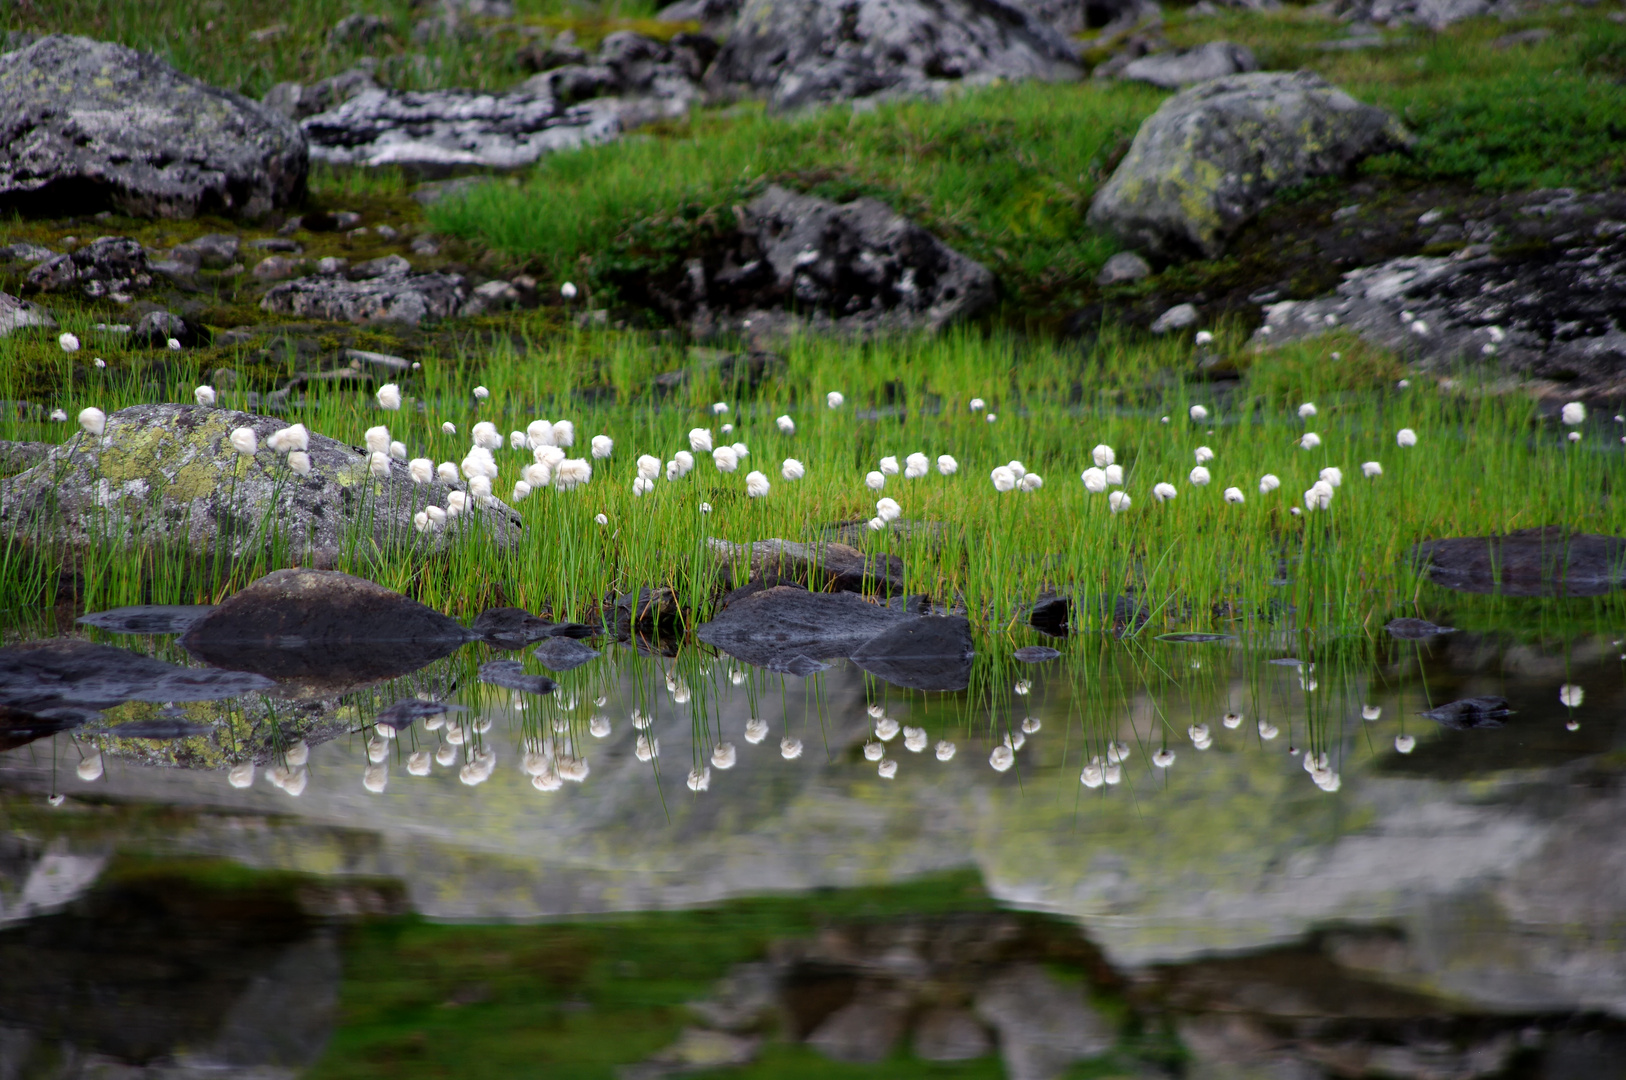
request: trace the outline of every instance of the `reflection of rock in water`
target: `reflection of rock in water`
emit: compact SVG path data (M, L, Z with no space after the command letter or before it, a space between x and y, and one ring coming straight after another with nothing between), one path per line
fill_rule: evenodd
M1626 584L1626 538L1574 533L1559 527L1521 530L1499 536L1441 539L1416 545L1409 556L1435 584L1470 593L1499 593L1511 596L1601 596Z
M192 626L181 642L191 653L212 665L256 672L284 683L282 690L302 697L330 694L413 672L456 650L473 636L455 620L370 581L331 571L279 570L250 584Z
M112 633L140 635L161 635L183 633L199 620L216 610L214 605L143 605L113 609L85 615L75 621Z
M1494 696L1478 696L1451 702L1425 712L1423 716L1438 723L1443 727L1459 730L1502 727L1503 721L1510 714L1507 699Z
M1456 632L1455 628L1438 625L1423 619L1404 617L1393 619L1385 625L1385 629L1392 637L1403 640L1423 640L1434 636Z
M290 1072L313 1064L324 1048L334 1017L340 973L337 946L330 932L320 930L286 892L270 887L219 890L190 880L133 873L91 891L65 913L41 916L0 933L0 966L28 976L0 979L0 1023L10 1029L4 1039L18 1059L16 1075L35 1075L52 1060L67 1057L106 1071L151 1064L215 1071L261 1066Z

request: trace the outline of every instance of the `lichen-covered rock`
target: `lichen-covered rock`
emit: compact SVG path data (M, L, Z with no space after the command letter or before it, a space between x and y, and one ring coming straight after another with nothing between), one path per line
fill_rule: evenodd
M790 109L826 102L886 96L932 95L953 84L1025 79L1072 80L1081 76L1076 51L1064 35L1022 8L1001 0L854 0L848 4L820 0L747 0L723 49L707 76L707 83L716 93L743 92L766 95L773 108Z
M155 57L120 45L76 36L51 35L17 51L0 54L0 206L56 216L110 209L138 217L190 218L209 211L254 217L302 199L309 165L305 140L294 124L249 99L184 75Z
M475 530L488 531L493 542L504 547L519 536L517 517L500 504L452 518L443 530L420 534L412 517L430 505L445 507L451 486L439 481L414 484L404 463L391 462L388 478L372 475L366 453L313 432L309 439L310 473L295 475L283 455L264 447L267 436L286 426L283 421L247 413L191 405L163 404L130 407L110 415L101 438L81 431L32 468L0 482L0 533L35 546L77 552L108 545L184 551L194 558L230 560L260 556L325 568L357 546L429 552L441 549L453 535ZM243 426L255 431L260 449L250 458L239 454L229 441L232 431Z
M153 281L147 256L141 244L130 237L100 237L73 252L57 255L35 266L27 275L26 282L29 288L44 292L61 291L76 288L90 299L108 298L120 302L127 301L133 293L149 287Z
M1122 68L1121 77L1127 80L1146 82L1165 89L1174 89L1225 76L1257 71L1259 65L1251 49L1226 41L1214 41L1177 53L1161 53L1135 59Z
M1168 257L1218 257L1230 236L1264 207L1277 191L1313 178L1341 174L1369 154L1410 145L1411 136L1383 110L1360 102L1309 71L1287 73L1255 73L1223 77L1193 86L1170 99L1143 123L1122 163L1095 197L1087 218L1092 227L1114 234L1124 245Z
M33 327L53 328L57 326L56 320L45 310L37 304L0 292L0 338L17 330Z
M262 299L261 306L264 311L367 325L390 324L415 327L425 320L447 318L459 312L471 296L463 276L449 273L404 273L399 271L354 281L339 273L307 276L273 286Z

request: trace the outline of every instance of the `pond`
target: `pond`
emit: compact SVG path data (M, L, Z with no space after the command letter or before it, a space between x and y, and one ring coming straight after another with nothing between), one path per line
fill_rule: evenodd
M498 633L424 650L377 640L350 647L281 638L210 669L194 628L223 608L124 608L6 650L0 951L24 977L1 980L0 1019L10 1075L348 1075L794 1076L1608 1076L1626 1056L1626 853L1617 837L1626 807L1626 645L1595 600L1550 602L1532 623L1514 599L1469 597L1367 633L1327 636L1283 618L1153 634L1131 619L1106 632L1043 634L1044 611L998 635L978 629L958 664L906 655L884 666L851 649L753 665L690 635L667 640L534 619L518 637L512 612L480 620Z

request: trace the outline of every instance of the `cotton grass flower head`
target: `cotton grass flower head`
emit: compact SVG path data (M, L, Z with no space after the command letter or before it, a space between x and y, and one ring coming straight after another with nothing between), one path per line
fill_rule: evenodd
M1122 464L1109 464L1104 469L1106 480L1109 486L1122 486L1124 483L1124 476Z
M979 412L984 410L986 406L985 400L979 397L975 397L970 400L969 405L970 410L974 412Z
M467 512L469 505L469 496L467 492L454 490L448 493L446 501L446 513L449 518Z
M385 383L376 391L375 398L380 407L388 411L398 411L402 404L402 396L398 385L394 383Z
M938 455L936 462L936 466L941 475L947 476L954 475L957 471L959 466L957 460L949 454Z
M776 425L781 433L788 436L795 434L796 428L794 420L788 415L780 415L776 420Z
M737 458L742 461L749 456L749 450L747 446L744 442L735 442L730 447L735 453Z
M746 493L749 498L764 498L770 493L770 483L768 477L760 471L752 471L746 475Z
M68 418L66 412L60 408L55 408L49 415L50 420L54 422L65 422Z
M887 476L897 476L901 470L897 456L887 456L881 458L879 464L879 468L882 473Z
M67 353L73 353L79 351L81 346L79 337L70 332L63 332L58 339L59 346L61 350Z
M78 423L83 430L94 437L100 437L105 433L106 419L106 414L100 409L93 406L83 409L78 415ZM233 445L236 445L234 431L233 438ZM254 434L250 431L250 435Z
M388 454L392 459L403 462L408 461L408 452L404 443L397 440L391 442L388 449Z
M471 433L473 447L490 451L502 449L504 441L500 432L492 422L482 421L475 424Z
M364 443L368 451L374 453L388 453L391 440L388 428L384 426L374 426L367 429L364 435Z
M990 412L985 415L986 422L991 424L997 422L997 414Z
M634 497L640 497L654 490L654 481L643 476L636 476L632 483L632 490Z
M1128 510L1132 505L1132 499L1127 493L1120 490L1115 490L1108 495L1108 505L1111 512L1115 514Z
M539 419L531 422L527 425L525 437L533 451L535 448L554 445L553 428L552 423L544 419Z
M881 490L885 487L886 477L880 471L869 471L865 477L865 483L868 488L872 490Z
M490 391L484 385L477 385L472 392L474 398L478 400L487 400L490 395Z
M802 479L805 475L805 467L798 459L788 458L783 461L781 468L781 476L787 481L794 481Z
M1334 492L1333 487L1324 480L1319 480L1304 492L1303 498L1305 510L1329 510Z
M214 388L206 383L194 388L194 398L198 406L211 407L216 404L218 396Z
M890 522L898 520L902 513L900 504L888 497L884 497L876 502L876 516L884 522Z
M930 461L924 453L917 452L907 456L904 462L904 475L906 479L917 479L926 476L930 470Z
M1261 477L1258 487L1261 494L1266 495L1280 488L1281 482L1279 478L1274 474L1267 473Z
M444 434L450 436L455 435L457 431L456 425L450 421L442 422L441 429Z
M229 440L234 450L241 456L251 457L257 452L258 442L256 434L252 428L246 427L240 427L235 429L230 433ZM81 414L81 423L84 423L84 414Z
M1343 476L1341 468L1330 466L1320 470L1319 475L1319 479L1334 488L1341 486Z
M1104 469L1115 463L1115 452L1112 446L1103 443L1095 446L1092 451L1092 458L1096 467Z
M1409 448L1417 445L1418 437L1415 431L1409 428L1402 428L1397 432L1396 437L1397 445L1403 448Z
M1177 489L1171 484L1163 482L1155 485L1153 489L1153 495L1155 500L1161 503L1177 497L1178 493Z
M712 456L715 466L719 472L732 473L737 470L739 462L739 456L732 446L722 446L712 451Z
M492 483L489 477L481 475L477 475L469 478L467 485L468 493L484 506L484 500L490 500L492 492ZM388 468L387 458L384 467Z
M1381 476L1383 473L1382 465L1377 461L1367 461L1362 464L1361 471L1364 478L1372 479Z
M613 449L613 441L608 435L600 434L593 437L590 444L592 457L596 459L605 459L611 456Z
M1245 495L1241 489L1233 486L1225 489L1223 493L1223 498L1226 503L1231 504L1243 504L1245 501Z
M1039 474L1030 472L1023 475L1018 482L1018 489L1024 492L1032 492L1040 489L1043 485L1043 479Z
M1583 403L1577 401L1565 404L1561 409L1560 416L1562 423L1569 426L1577 426L1585 422L1587 411Z
M1316 432L1307 432L1302 435L1298 441L1299 447L1304 450L1313 450L1321 445L1321 438Z
M730 407L725 401L716 401L711 407L711 412L715 415L722 415L727 413Z
M1211 415L1209 411L1206 407L1200 405L1192 405L1188 411L1190 418L1195 422L1202 423L1207 421Z
M886 520L878 516L872 518L867 521L866 525L869 530L873 532L877 532L884 531L888 526Z
M1016 476L1008 466L998 466L991 471L990 477L992 484L997 492L1004 493L1012 491L1016 486L1018 481Z
M683 450L679 450L674 454L673 461L678 467L680 471L680 475L685 475L693 469L695 464L695 458L691 452Z
M588 459L578 458L576 459L567 459L560 463L554 474L554 485L557 491L571 491L590 482L592 477L592 467Z
M1302 419L1309 419L1317 415L1318 411L1316 405L1312 402L1307 402L1300 405L1297 410L1298 416Z
M567 301L574 300L578 294L578 288L573 282L567 281L561 284L559 291L562 298Z
M1204 465L1215 459L1215 454L1213 450L1207 446L1199 446L1194 452L1195 463L1198 465Z
M509 445L511 449L516 450L528 449L530 444L530 440L525 432L517 431L511 431L509 437Z
M1578 684L1564 684L1559 690L1559 700L1566 708L1577 708L1581 706L1584 700L1584 689Z
M801 739L786 736L782 738L780 746L781 755L784 760L795 760L802 756L803 746Z
M287 453L299 450L309 450L309 432L303 424L295 424L272 433L266 440L267 448L276 453Z
M989 765L997 772L1003 773L1007 771L1013 766L1015 759L1014 750L1009 746L1002 744L993 749L989 757Z
M660 459L652 455L645 454L639 456L636 461L636 474L641 480L652 481L660 475L661 467Z
M573 422L568 420L559 420L552 425L552 443L559 447L568 447L573 446L575 437L575 427Z
M1188 475L1189 482L1195 486L1207 486L1211 481L1211 475L1209 470L1205 466L1198 465L1192 469Z
M1101 468L1092 466L1084 471L1081 475L1081 479L1087 492L1094 494L1104 493L1108 488L1105 471Z

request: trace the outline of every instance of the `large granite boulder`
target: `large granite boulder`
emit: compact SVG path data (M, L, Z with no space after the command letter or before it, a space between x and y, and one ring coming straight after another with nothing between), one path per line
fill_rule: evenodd
M51 35L19 50L0 54L0 207L56 216L111 209L139 217L190 218L206 212L256 217L303 198L308 167L306 141L293 123L248 99L185 76L154 56L119 45L76 36Z
M999 0L748 0L724 48L706 76L709 87L720 93L742 91L766 96L773 108L790 109L826 102L887 96L929 95L955 84L1024 79L1069 80L1081 76L1076 50L1063 34L1022 8Z
M1124 160L1094 199L1087 219L1091 226L1114 235L1124 246L1173 258L1195 255L1212 258L1222 253L1228 239L1283 189L1314 178L1342 174L1370 154L1409 146L1412 137L1382 109L1361 103L1309 71L1254 73L1219 78L1193 86L1171 98L1142 124Z
M391 461L387 478L372 474L365 452L318 434L309 435L310 473L296 475L282 454L265 447L266 438L287 425L279 419L195 405L159 404L130 407L109 415L101 438L81 431L32 468L0 482L0 533L31 545L74 552L111 545L185 551L198 560L268 557L325 568L356 546L434 551L464 531L485 530L503 547L519 536L517 517L499 503L449 518L444 528L419 533L413 515L431 506L445 507L453 486L442 482L413 483L403 462ZM251 458L239 454L230 443L231 433L242 426L255 431L259 448Z

